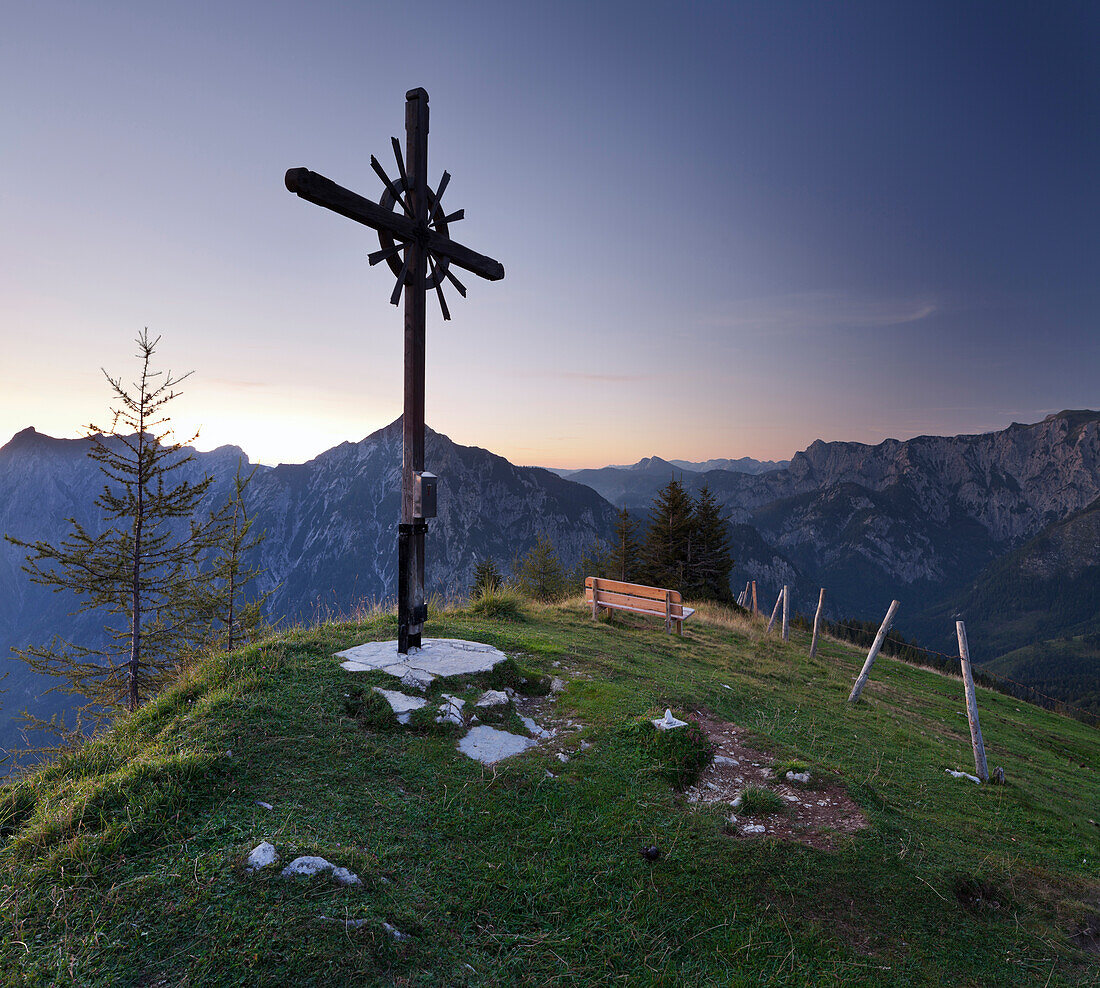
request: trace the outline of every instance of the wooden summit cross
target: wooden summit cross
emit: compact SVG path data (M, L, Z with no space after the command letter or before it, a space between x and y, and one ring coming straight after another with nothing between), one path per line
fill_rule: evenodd
M385 259L397 279L390 301L395 305L404 291L404 398L402 460L402 494L399 530L398 617L398 653L407 654L409 647L419 647L427 610L424 598L424 541L427 525L419 493L424 469L424 415L425 317L427 289L436 290L444 321L451 318L443 292L443 281L447 279L464 298L467 290L449 269L454 265L493 282L504 277L503 265L448 238L448 225L465 217L462 209L447 215L440 203L451 176L445 170L434 193L427 181L428 93L420 87L406 93L406 147L403 159L398 138L392 138L399 178L391 180L373 154L370 165L385 186L378 203L368 200L305 168L288 169L284 178L287 189L300 197L377 230L380 249L367 256L372 266Z

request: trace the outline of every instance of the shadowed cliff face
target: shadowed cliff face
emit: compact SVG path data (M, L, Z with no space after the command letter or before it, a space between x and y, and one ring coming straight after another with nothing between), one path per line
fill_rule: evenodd
M1014 425L1002 432L958 437L920 437L906 441L889 440L877 445L818 441L794 456L788 468L755 475L718 470L701 474L686 472L654 457L643 469L588 470L571 476L593 486L616 504L644 513L659 488L675 475L692 491L705 482L722 502L733 524L735 580L756 579L773 598L778 579L791 583L795 606L806 611L816 603L817 588L827 586L826 610L829 617L880 615L893 596L903 599L899 627L917 627L923 610L961 590L993 561L1100 496L1100 412L1061 412L1033 425Z

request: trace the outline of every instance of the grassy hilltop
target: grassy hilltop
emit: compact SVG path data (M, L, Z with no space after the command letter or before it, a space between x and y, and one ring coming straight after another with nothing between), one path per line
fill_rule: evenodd
M331 653L362 641L395 637L393 616L288 633L225 656L211 656L100 741L0 791L0 983L7 985L826 985L1077 985L1097 983L1100 966L1100 731L981 688L979 701L990 766L1004 765L1008 785L979 787L944 770L973 770L961 682L880 657L860 705L845 703L863 654L831 640L809 661L805 635L794 632L789 646L732 613L704 609L674 638L657 622L592 620L580 602L559 607L527 606L520 620L491 620L465 610L431 614L427 634L488 642L513 656L512 684L541 694L550 675L564 680L565 690L536 701L559 735L513 759L486 768L455 751L457 732L429 723L394 729L365 687L385 683L383 674L344 673ZM737 725L754 747L781 762L807 763L817 783L847 790L869 825L853 834L796 834L794 840L745 836L725 821L731 810L693 804L672 783L675 757L636 723L667 708ZM342 887L327 878L285 880L277 867L246 875L244 857L266 839L283 859L315 853L360 875L362 886ZM653 862L638 853L651 844L662 852Z

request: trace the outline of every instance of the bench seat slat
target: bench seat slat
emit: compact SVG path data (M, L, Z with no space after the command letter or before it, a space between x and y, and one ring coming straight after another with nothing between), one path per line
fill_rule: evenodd
M666 604L664 599L654 600L623 593L606 592L601 582L598 589L597 604L602 606L627 607L663 616L666 612ZM678 618L683 610L683 605L676 601L672 601L672 616ZM591 603L591 587L586 594L586 600Z
M642 608L620 605L613 605L613 609L627 611L651 616L655 615L660 617L664 617L664 610L659 612ZM671 619L675 622L685 620L695 613L695 609L688 607L684 607L682 615L673 614ZM602 604L597 600L597 606L608 606Z
M639 597L660 601L663 605L666 598L666 589L633 584L610 580L598 579L599 588L601 593L605 591L623 593L635 597ZM681 594L677 591L672 591L672 599L675 604L681 602ZM585 581L586 589L590 592L593 578L588 576Z

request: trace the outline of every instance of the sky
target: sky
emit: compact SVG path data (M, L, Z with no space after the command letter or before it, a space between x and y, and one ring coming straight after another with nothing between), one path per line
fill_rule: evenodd
M233 443L261 463L302 462L343 441L359 441L402 412L402 313L388 303L393 275L366 262L377 234L285 191L284 170L303 165L373 199L382 192L369 155L394 172L390 136L403 136L405 91L420 85L430 93L429 183L452 173L444 203L467 214L451 235L505 265L503 282L466 277L467 300L449 292L450 323L428 297L426 415L430 427L523 464L582 468L643 458L787 457L816 439L861 441L991 431L1064 409L1100 406L1100 7L1089 3L803 3L435 2L339 3L5 0L0 59L0 443L27 426L61 437L107 421L110 395L100 368L132 380L138 332L160 335L158 367L190 376L169 409L179 436L198 430L200 450Z

